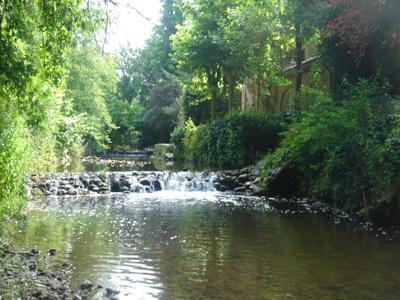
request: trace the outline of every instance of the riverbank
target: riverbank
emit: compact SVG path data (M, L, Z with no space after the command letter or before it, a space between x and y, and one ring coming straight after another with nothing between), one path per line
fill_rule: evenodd
M104 297L111 299L117 299L118 291L103 287L85 280L75 289L70 288L67 274L73 267L67 262L63 264L63 268L57 273L51 271L37 268L41 261L46 260L48 255L52 256L56 255L56 249L51 249L44 255L35 249L28 251L13 251L6 246L0 247L0 300L15 299L19 299L62 300L79 300L88 299L91 293L100 290L104 290Z

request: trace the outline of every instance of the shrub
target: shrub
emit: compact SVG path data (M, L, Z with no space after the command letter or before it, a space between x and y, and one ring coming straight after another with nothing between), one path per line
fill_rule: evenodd
M378 207L383 200L384 190L389 190L389 186L394 186L398 180L391 180L387 178L397 178L399 174L397 163L399 158L398 151L398 132L396 131L397 117L394 117L398 111L396 104L390 97L386 96L374 80L360 80L358 84L354 85L345 84L346 88L342 90L341 97L334 101L329 96L320 96L316 107L312 110L304 113L289 129L285 134L286 138L278 155L275 159L280 163L289 162L295 165L299 172L303 189L307 190L312 197L328 199L335 205L353 210L364 208L367 217L372 205ZM386 187L381 181L386 181Z
M185 134L185 127L183 126L177 126L171 134L171 136L170 140L173 145L174 143L175 148L177 152L178 158L183 158L184 156L184 146L183 141Z
M187 122L185 127L181 129L177 129L173 142L177 148L182 147L179 144L179 138L183 134L177 130L184 131L183 147L186 160L193 162L200 167L208 167L239 168L253 163L264 154L278 146L281 140L280 134L285 128L283 115L279 114L273 115L267 115L261 112L254 111L242 112L234 111L224 117L217 120L210 124L203 125L196 127L194 123L190 120Z
M25 203L26 197L25 186L26 180L25 173L28 163L28 144L25 138L27 132L22 125L24 124L24 120L22 118L14 116L10 118L10 117L0 115L0 221L6 216L11 216L19 214Z

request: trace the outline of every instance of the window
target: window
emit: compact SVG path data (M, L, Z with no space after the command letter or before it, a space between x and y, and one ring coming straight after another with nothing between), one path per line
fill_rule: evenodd
M292 91L288 91L285 96L283 103L283 111L286 112L290 113L294 113L294 107L295 101L294 92Z

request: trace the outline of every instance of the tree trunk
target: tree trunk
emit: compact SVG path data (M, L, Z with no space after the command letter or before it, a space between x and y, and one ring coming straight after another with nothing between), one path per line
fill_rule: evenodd
M300 34L301 30L301 26L298 22L295 27L296 33L295 31L296 37L295 36L296 50L296 77L295 102L295 106L296 110L300 110L301 95L302 75L302 63L303 59L302 50L302 44Z
M215 121L217 118L217 99L218 83L221 75L220 73L220 69L217 67L207 72L207 81L208 87L211 92L211 122Z
M217 97L217 91L214 87L211 93L211 122L215 121L217 117L217 109L216 105Z
M228 112L232 111L233 107L234 99L234 94L235 84L236 80L234 75L228 75L228 108Z

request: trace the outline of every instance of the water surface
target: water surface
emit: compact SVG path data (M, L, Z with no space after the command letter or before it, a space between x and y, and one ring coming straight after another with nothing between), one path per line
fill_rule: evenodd
M162 171L166 170L171 171L182 171L185 167L183 163L178 161L169 161L153 157L148 154L111 154L98 157L84 157L78 161L71 162L65 165L61 165L56 168L57 172L71 173L72 172L90 172L113 171L111 172L120 171Z
M48 249L57 248L57 255L43 260L42 265L58 271L65 262L72 264L72 268L64 268L73 289L85 279L121 291L118 299L310 299L399 299L400 285L400 245L353 226L336 225L318 214L308 213L290 215L274 209L265 199L227 195L211 192L180 192L162 191L149 194L113 194L108 196L80 198L49 198L45 200L32 202L27 213L27 220L18 225L20 232L15 232L15 239L20 246L27 249L38 248L43 257ZM90 295L91 299L106 299L104 289L95 291Z

